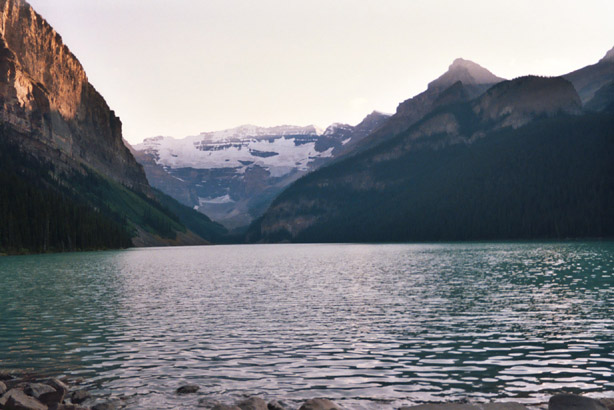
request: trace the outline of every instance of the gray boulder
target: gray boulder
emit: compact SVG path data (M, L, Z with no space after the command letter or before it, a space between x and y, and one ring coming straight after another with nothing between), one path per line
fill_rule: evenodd
M103 402L97 404L92 407L92 410L115 410L117 409L117 405L113 402Z
M600 402L605 405L608 410L614 410L614 398L602 398L604 399L600 399Z
M22 391L17 389L13 389L4 395L9 395L3 408L6 410L46 410L49 408L47 406L41 403L33 397L29 396Z
M72 393L70 397L72 403L75 404L80 404L82 403L91 397L90 393L85 390L81 389L73 392Z
M548 406L548 410L607 410L606 406L597 400L578 395L570 394L559 394L550 398Z
M489 403L481 404L459 403L447 403L425 404L414 406L408 406L400 408L399 410L527 410L526 406L518 403L507 402L505 403Z
M199 386L194 384L188 384L186 385L181 386L175 391L179 394L188 394L195 393L199 390Z
M268 410L286 410L286 407L276 400L274 400L268 403Z
M268 410L267 403L262 399L258 397L251 397L238 403L237 406L242 410Z
M24 389L24 393L28 395L37 399L38 401L42 395L56 392L54 388L46 384L40 383L28 383Z
M321 398L312 399L308 400L301 406L299 410L341 410L336 404L331 401L327 399Z
M242 410L238 406L222 404L217 404L211 409L214 410Z
M91 410L88 408L73 404L67 404L57 403L52 405L47 409L52 410Z
M5 392L6 394L7 388L7 387L1 380L0 382L0 396L2 396Z
M68 391L68 386L60 380L56 379L50 379L46 384L53 389L53 391L41 394L38 398L41 402L50 406L50 405L63 402L64 398Z

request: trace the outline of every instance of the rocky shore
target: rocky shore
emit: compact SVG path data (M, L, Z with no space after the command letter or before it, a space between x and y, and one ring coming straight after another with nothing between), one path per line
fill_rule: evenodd
M88 391L72 384L67 378L46 378L0 371L0 409L5 410L116 410L130 407L120 398L95 397ZM197 407L202 409L217 410L293 410L297 407L280 401L274 400L268 402L259 397L250 397L231 403L226 403L208 398L199 399ZM583 396L563 393L551 397L548 404L542 409L555 410L614 410L614 399L606 399L598 400ZM401 407L397 410L520 410L529 409L524 404L510 402L484 403L454 402L456 403L432 403ZM352 410L343 407L326 398L317 398L304 401L297 410ZM179 396L197 394L201 388L197 385L187 384L176 389L175 394Z

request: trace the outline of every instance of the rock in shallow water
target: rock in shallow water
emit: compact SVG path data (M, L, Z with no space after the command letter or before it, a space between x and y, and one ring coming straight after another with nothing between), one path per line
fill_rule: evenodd
M53 405L49 407L49 410L91 410L88 408L73 404L65 404L59 403Z
M313 399L308 400L301 406L299 410L341 410L338 406L330 400L321 398Z
M60 403L63 401L65 396L68 391L68 386L64 383L58 379L50 379L47 383L47 385L54 389L52 392L44 393L39 396L39 400L43 403L49 406L53 404Z
M269 402L267 408L268 406L268 410L286 410L286 407L276 400L272 400L274 401Z
M608 410L614 410L614 398L603 398L605 399L600 399L600 402L605 405Z
M3 408L9 410L46 410L49 408L32 397L27 395L23 391L16 389L14 389L5 394L9 396Z
M56 391L54 388L46 384L40 383L28 383L24 389L24 393L28 395L37 399L40 399L41 396L46 394L55 393Z
M425 404L414 406L402 407L398 410L524 410L528 409L524 405L517 403L490 403L480 404L458 403L439 403L435 404Z
M195 393L199 390L199 386L197 385L192 384L189 384L181 386L175 391L179 394L188 394Z
M263 399L256 397L251 397L238 403L237 406L242 410L268 410L268 408L267 404Z
M591 398L572 394L559 394L550 398L548 408L548 410L607 410L606 406L600 402Z
M217 404L211 409L214 410L242 410L238 406L222 404Z
M2 396L5 392L6 394L7 388L7 387L4 383L0 381L0 396Z
M99 403L93 406L92 409L93 410L116 410L117 408L116 404L112 402L102 402L104 403Z
M85 390L80 390L74 391L71 395L71 402L75 404L80 404L82 403L91 397L90 393Z

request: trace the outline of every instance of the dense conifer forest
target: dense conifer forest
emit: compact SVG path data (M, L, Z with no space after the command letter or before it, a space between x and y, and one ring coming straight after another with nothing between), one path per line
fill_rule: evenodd
M151 198L131 190L90 170L74 171L69 174L59 172L50 164L23 152L20 148L0 135L0 253L9 254L75 251L124 248L132 246L132 239L136 234L136 227L161 238L174 240L179 232L187 232L188 226L198 235L211 242L225 239L226 230L205 216L182 205L171 198L162 198L162 194L155 192L156 198Z
M539 120L518 129L509 128L494 132L471 144L455 144L442 149L418 149L393 161L373 165L373 178L379 182L377 189L358 190L343 182L342 176L360 175L361 156L320 170L300 180L280 196L273 205L291 198L297 203L302 197L315 200L310 214L318 218L314 224L295 237L284 231L268 237L261 236L258 222L252 225L250 232L252 240L312 242L355 242L547 239L614 237L614 115L604 113L579 116L564 116ZM385 144L375 150L385 152L388 148ZM309 213L302 209L302 216L310 217Z
M95 209L55 181L53 175L54 169L23 153L15 146L5 142L0 142L0 252L12 253L66 251L129 247L131 243L131 236L124 218L108 209Z

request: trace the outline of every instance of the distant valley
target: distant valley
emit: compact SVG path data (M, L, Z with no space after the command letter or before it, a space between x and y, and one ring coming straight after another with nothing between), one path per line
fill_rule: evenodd
M336 123L322 130L314 126L301 127L295 126L261 127L247 125L227 130L203 133L197 136L176 139L168 137L147 138L144 142L133 147L134 155L143 166L151 184L184 204L202 212L231 229L246 226L255 218L263 214L277 194L294 181L314 170L350 152L374 130L386 122L389 116L378 112L372 112L357 126Z

